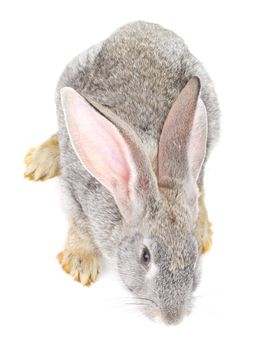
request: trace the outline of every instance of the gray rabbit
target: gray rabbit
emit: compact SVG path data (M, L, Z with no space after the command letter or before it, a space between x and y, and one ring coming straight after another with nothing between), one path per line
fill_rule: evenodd
M176 324L191 310L193 292L198 284L199 276L200 255L211 247L211 233L203 196L203 179L205 163L219 135L219 108L213 84L201 63L191 54L181 38L158 25L144 22L134 22L121 27L106 40L94 46L71 61L65 69L57 85L56 99L59 127L58 134L36 149L32 149L25 158L27 167L25 176L33 180L46 179L61 173L60 180L70 226L65 250L57 256L63 269L83 284L88 285L96 280L99 269L99 255L105 256L114 263L124 284L140 302L143 311L149 318L162 321L167 324Z

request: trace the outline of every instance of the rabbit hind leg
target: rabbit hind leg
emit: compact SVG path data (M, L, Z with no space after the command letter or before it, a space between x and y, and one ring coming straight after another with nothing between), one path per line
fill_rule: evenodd
M29 150L24 159L26 169L25 170L24 177L30 180L35 181L44 181L54 177L60 175L60 154L58 138L57 134L53 134L50 138L40 145L38 147L32 148Z

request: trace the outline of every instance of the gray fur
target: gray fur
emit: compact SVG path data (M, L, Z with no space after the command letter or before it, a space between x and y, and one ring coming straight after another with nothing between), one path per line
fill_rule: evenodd
M207 158L219 135L219 110L216 95L211 80L200 62L191 54L181 38L172 32L157 25L143 22L135 22L124 26L111 35L108 39L75 58L65 69L57 86L56 100L59 125L59 140L61 153L62 185L67 198L69 209L69 217L89 222L89 231L82 233L91 236L100 253L116 261L121 278L134 295L144 301L144 312L150 317L160 317L166 323L177 323L191 307L192 293L198 278L199 255L196 240L193 234L195 226L195 208L191 209L186 196L184 184L180 181L174 182L173 188L158 188L157 194L153 192L146 204L144 214L138 224L130 225L124 221L109 191L104 187L84 169L72 148L65 124L60 95L60 89L67 86L73 88L83 96L90 96L99 103L107 107L124 121L135 131L143 146L146 156L153 162L157 156L159 140L164 122L173 103L190 78L197 75L201 82L201 97L206 107L208 119ZM146 272L139 262L140 254L144 240L148 240L157 272L152 279L146 279ZM202 186L204 164L197 185Z

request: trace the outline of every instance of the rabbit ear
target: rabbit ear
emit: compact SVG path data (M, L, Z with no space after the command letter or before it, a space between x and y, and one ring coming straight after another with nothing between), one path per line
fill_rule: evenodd
M158 171L159 185L163 187L173 187L173 180L183 181L191 178L193 182L197 181L206 153L207 129L207 114L205 106L200 97L200 80L196 77L191 78L183 89L174 103L165 121L160 139L158 161Z
M121 213L127 222L132 222L139 219L143 212L146 200L148 200L150 195L157 190L155 176L153 177L151 166L146 156L143 152L135 133L128 128L128 126L110 111L87 97L90 103L88 102L72 88L66 87L61 90L62 104L66 120L67 127L71 142L74 149L84 167L103 185L110 191Z

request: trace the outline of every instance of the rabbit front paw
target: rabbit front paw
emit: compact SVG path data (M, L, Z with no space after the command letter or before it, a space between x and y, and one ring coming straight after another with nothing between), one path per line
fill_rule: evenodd
M99 267L97 257L94 255L89 255L83 256L76 253L72 253L66 250L57 254L57 258L62 267L64 271L72 276L75 280L79 282L85 286L90 286L94 282L95 282L98 276L99 272Z
M26 155L24 160L26 168L25 170L24 177L30 180L35 181L44 181L59 175L60 173L59 154L60 156L59 145L57 135L53 135L53 136L39 146L35 148L31 148Z

